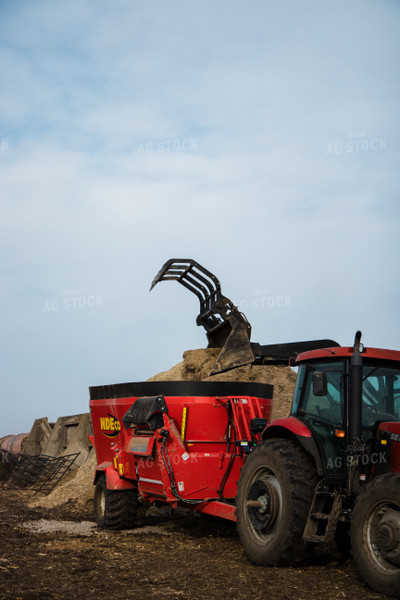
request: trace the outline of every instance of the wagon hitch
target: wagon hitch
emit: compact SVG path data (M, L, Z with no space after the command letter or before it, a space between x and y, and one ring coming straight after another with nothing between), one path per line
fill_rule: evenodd
M174 258L167 261L153 280L150 290L160 281L175 280L192 292L199 298L200 306L200 312L196 319L196 325L205 327L208 343L208 348L222 348L221 352L211 372L213 374L254 362L254 355L250 343L251 327L247 319L230 300L222 294L220 282L216 276L192 259L180 259Z

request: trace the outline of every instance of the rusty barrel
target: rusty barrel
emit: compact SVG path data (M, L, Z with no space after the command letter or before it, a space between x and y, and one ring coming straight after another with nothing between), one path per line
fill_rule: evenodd
M18 454L22 453L23 447L29 434L27 433L21 433L17 435L10 435L3 438L1 442L0 448L7 451L14 455L18 455Z

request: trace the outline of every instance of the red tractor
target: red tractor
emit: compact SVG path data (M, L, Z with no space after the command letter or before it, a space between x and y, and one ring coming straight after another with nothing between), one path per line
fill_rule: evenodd
M400 590L400 352L363 347L359 331L352 347L342 347L331 340L325 340L264 346L250 342L250 325L229 299L222 295L218 279L192 259L170 259L153 281L153 286L161 280L175 279L199 296L201 310L196 322L206 328L209 346L220 347L221 353L212 372L217 373L246 364L292 365L299 368L290 416L271 421L272 387L264 384L225 382L145 382L90 387L90 403L98 464L95 479L95 517L100 527L117 529L134 526L138 501L163 502L175 507L182 506L235 521L245 553L253 563L261 565L294 565L303 563L319 543L328 546L350 538L353 556L360 574L371 588L379 592L398 597Z

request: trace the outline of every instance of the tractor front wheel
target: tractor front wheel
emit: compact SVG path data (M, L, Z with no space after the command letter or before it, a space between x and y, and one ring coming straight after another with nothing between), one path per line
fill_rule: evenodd
M400 593L400 474L386 474L373 480L358 497L353 513L351 523L351 540L353 557L360 575L373 590L398 598Z
M311 506L317 481L316 470L310 458L292 441L285 439L274 439L263 443L253 450L246 460L240 476L236 501L237 506L236 510L237 528L244 551L251 562L261 565L297 565L305 562L310 552L310 546L301 539Z
M138 496L137 490L132 489L124 490L109 490L106 485L106 478L104 474L101 474L96 483L94 498L94 510L95 520L99 528L118 530L134 528L137 510Z

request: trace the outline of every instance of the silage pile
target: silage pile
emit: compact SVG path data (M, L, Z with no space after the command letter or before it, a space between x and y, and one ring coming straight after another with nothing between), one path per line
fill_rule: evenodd
M216 375L210 376L209 374L219 355L221 349L213 348L209 349L190 350L183 353L183 360L168 371L162 372L149 379L149 381L193 380L202 381L226 381L266 383L274 386L273 398L274 404L272 419L289 415L296 376L295 372L289 367L282 367L262 365L252 365L241 367Z
M209 374L219 355L220 349L199 349L184 352L182 361L168 370L152 377L147 381L177 381L181 380L202 381L230 381L268 383L274 386L273 400L274 398L273 418L287 416L290 410L291 400L296 379L296 375L290 367L262 366L244 366L213 376ZM65 481L61 483L47 496L36 499L30 505L51 508L71 501L78 506L86 507L93 502L93 479L96 463L95 455L93 451L86 463L74 471L75 476L71 479L71 474Z

